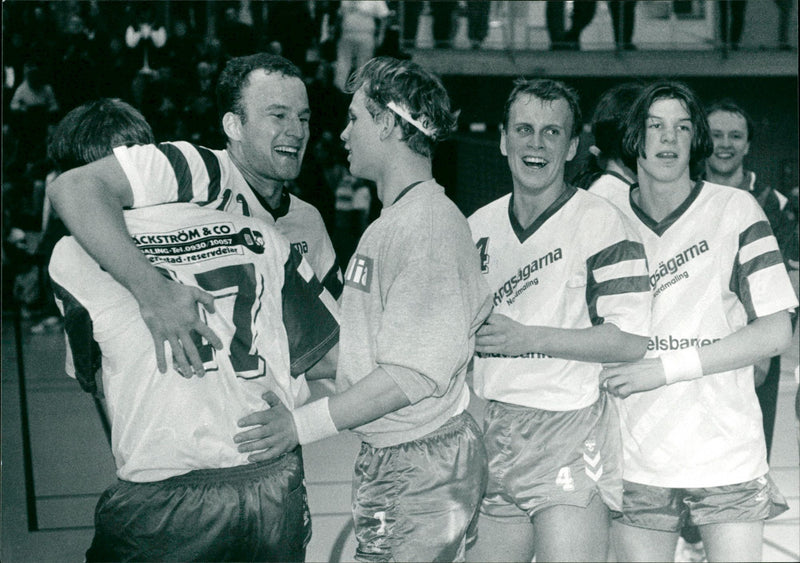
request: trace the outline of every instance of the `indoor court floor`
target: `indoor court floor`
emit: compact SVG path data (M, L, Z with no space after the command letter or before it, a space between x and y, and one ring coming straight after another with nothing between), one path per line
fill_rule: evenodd
M100 493L115 480L114 465L104 427L91 397L81 391L77 383L64 374L64 339L61 333L31 334L26 320L20 326L21 340L16 339L14 315L4 314L2 327L2 561L10 563L25 561L82 561L93 534L92 524L94 507ZM350 515L350 477L359 442L352 433L345 433L304 448L307 485L313 525L313 536L307 551L307 561L352 561L355 546ZM766 524L763 549L764 561L800 561L800 477L798 469L798 428L794 413L794 402L797 385L793 371L797 364L798 343L796 337L784 360L772 457L772 475L791 506L789 511ZM470 409L479 417L482 405L474 398ZM315 395L323 392L321 387L315 386ZM20 347L24 362L20 367Z

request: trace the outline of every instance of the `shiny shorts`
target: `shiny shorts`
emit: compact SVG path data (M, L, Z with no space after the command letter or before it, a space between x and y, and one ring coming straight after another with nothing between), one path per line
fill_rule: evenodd
M548 411L493 401L487 402L484 424L484 440L489 458L489 482L481 510L482 515L495 519L531 520L537 512L549 507L563 505L587 507L597 495L614 514L621 509L622 493L622 453L616 407L604 392L593 405L573 411Z
M786 501L768 475L741 484L704 488L665 488L624 481L623 515L619 522L636 527L668 532L678 532L686 523L698 526L718 523L759 521L775 517L789 509Z
M199 470L161 481L146 483L119 481L104 492L98 502L95 513L95 536L85 558L89 561L304 561L306 547L311 535L310 514L308 508L300 448L275 460L222 469Z
M477 512L486 483L486 456L479 427L466 411L452 418L440 428L417 440L385 448L375 448L363 442L356 460L353 487L353 507L357 548L355 559L359 561L464 561L467 536L474 534Z

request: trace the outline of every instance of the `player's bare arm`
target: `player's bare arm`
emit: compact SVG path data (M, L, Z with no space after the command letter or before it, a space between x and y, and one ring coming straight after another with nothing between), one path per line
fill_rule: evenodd
M47 193L55 209L71 233L93 258L118 281L130 291L138 301L142 316L153 337L159 370L165 373L167 366L164 345L168 341L177 369L184 374L204 374L203 366L192 340L191 331L197 332L219 350L222 341L199 318L197 303L214 312L214 297L196 288L190 288L166 279L153 267L132 241L124 222L123 209L132 206L133 196L130 185L115 157L110 156L84 166L63 173L48 186Z
M611 323L607 323L583 329L564 329L542 326L531 326L522 324L502 314L492 314L478 331L476 339L476 351L481 353L514 356L530 353L540 353L559 358L589 362L628 362L637 360L643 357L646 351L648 338L624 332Z
M698 349L699 365L694 373L695 377L728 371L751 365L779 354L787 348L791 339L791 326L788 312L783 311L758 318L739 330L712 344ZM660 357L644 359L638 362L605 367L600 375L601 386L614 395L623 398L635 393L651 390L667 384L670 368L668 364L665 370L664 360Z
M273 404L278 399L268 392L264 397L271 409L254 413L245 417L238 422L239 427L257 427L234 435L234 442L239 443L239 452L255 452L247 458L250 462L262 461L275 458L301 444L309 443L344 430L360 426L411 404L408 398L386 371L379 367L343 393L305 405L296 410L294 415L280 403Z

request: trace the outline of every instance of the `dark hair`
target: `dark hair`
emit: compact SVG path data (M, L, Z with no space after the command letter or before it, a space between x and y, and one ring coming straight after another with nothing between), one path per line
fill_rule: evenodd
M264 52L232 58L228 62L219 77L216 90L217 104L220 120L228 111L237 114L244 122L246 118L246 113L242 103L242 91L248 83L250 73L256 70L264 70L267 74L276 73L288 77L295 77L302 80L303 76L299 68L293 63L284 57Z
M385 111L391 111L386 104L392 102L407 109L411 117L433 131L431 135L427 135L398 115L391 112L402 131L402 139L412 151L427 157L432 155L435 144L444 139L456 128L458 112L452 111L449 96L440 79L435 75L413 62L384 56L374 58L361 67L347 83L346 91L351 94L363 87L366 98L367 109L373 118Z
M754 123L748 113L732 99L728 98L725 98L711 103L706 109L706 115L709 116L715 112L721 111L740 115L745 120L747 128L747 141L749 142L753 139L754 131Z
M125 102L118 99L103 98L82 105L70 111L57 125L48 144L48 156L58 170L63 171L78 167L110 155L115 147L124 145L149 144L156 142L151 127L140 112Z
M573 181L575 185L583 189L588 189L605 171L604 167L600 165L600 160L621 159L622 155L622 139L624 134L623 123L628 112L636 99L644 88L642 84L632 82L628 82L614 86L602 94L596 105L591 122L591 128L594 139L594 147L600 152L596 154L592 148L582 169Z
M624 122L625 131L622 143L622 161L632 170L637 170L637 159L644 154L644 147L646 124L650 108L654 102L664 99L675 99L681 101L685 106L689 114L693 129L690 158L690 177L695 178L702 173L703 162L713 151L713 146L705 112L697 96L686 84L676 81L663 80L651 84L645 88L634 103Z
M530 95L545 101L565 100L569 106L573 120L570 138L578 137L582 130L582 114L579 101L579 96L576 90L560 81L549 79L535 79L529 80L520 78L514 81L514 86L505 104L502 124L504 129L508 128L510 109L514 102L522 95Z

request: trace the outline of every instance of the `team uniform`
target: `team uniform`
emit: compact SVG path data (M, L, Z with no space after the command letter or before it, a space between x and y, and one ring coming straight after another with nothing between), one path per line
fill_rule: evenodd
M183 378L172 368L165 374L158 372L153 341L140 313L136 299L93 261L72 237L63 238L54 249L49 270L70 342L96 341L102 353L102 379L112 431L111 438L119 482L103 494L96 509L96 533L87 560L148 559L209 560L302 559L311 532L299 448L271 462L250 464L233 441L239 418L266 408L262 394L272 390L290 410L306 401L310 392L303 378L298 377L337 342L336 302L315 278L310 267L274 228L258 220L188 204L175 204L125 212L126 223L134 241L153 264L174 280L203 289L215 296L215 314L203 312L205 322L224 342L219 351L199 339L195 342L207 372L203 378ZM79 359L88 348L76 347L72 355Z
M622 480L618 423L613 403L598 389L601 364L555 358L537 352L516 356L480 354L475 357L473 384L476 394L488 401L484 426L485 441L490 460L490 480L480 512L488 517L502 519L529 519L546 507L565 504L586 507L597 494L613 512L621 508ZM523 324L569 329L584 329L610 322L622 331L638 335L648 335L651 299L647 282L647 266L644 249L628 220L606 200L568 186L564 193L527 228L522 228L513 212L513 197L510 193L481 208L468 219L472 234L481 255L482 271L493 293L494 311Z
M157 144L115 148L114 153L130 183L134 200L132 207L137 208L172 202L194 202L206 207L257 218L275 227L308 261L317 277L337 300L342 292L342 280L335 253L319 212L312 206L284 190L279 207L273 210L258 193L251 188L231 159L227 150L213 150L186 142L178 141Z
M734 186L751 194L763 209L779 245L787 270L798 270L800 266L799 259L800 250L798 243L797 218L793 216L789 208L788 199L781 193L758 181L755 172L745 170L742 183L738 186ZM771 447L774 427L781 367L780 356L774 356L770 361L768 370L764 381L755 389L762 412L768 460Z
M631 183L622 176L612 171L605 172L596 179L589 188L589 191L596 193L601 190L604 193L615 192L626 193L630 190Z
M678 531L686 520L696 525L722 522L761 520L786 510L785 502L769 478L761 414L754 390L752 365L731 371L667 385L617 401L620 409L625 472L624 522L630 525L665 531ZM652 220L632 201L632 191L596 192L609 198L633 220L647 249L653 304L651 338L646 357L655 357L672 350L709 345L733 333L759 317L794 308L798 305L766 216L751 195L738 189L697 181L686 201L660 223Z
M433 180L409 186L366 230L347 268L342 303L342 330L336 390L344 391L380 366L407 395L410 405L354 429L363 441L355 466L353 501L358 560L432 561L437 560L464 560L466 531L475 516L486 480L486 459L479 428L466 411L470 396L465 381L467 367L474 350L474 334L490 312L489 292L480 276L478 258L464 217Z

